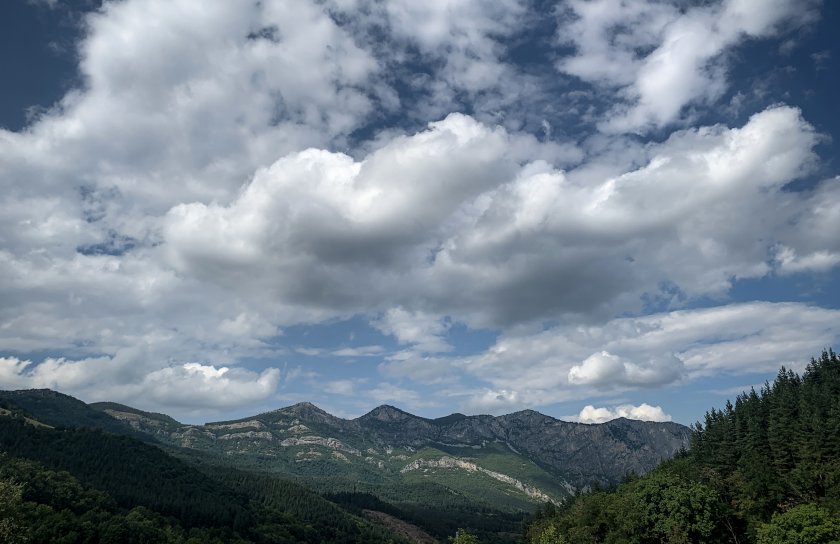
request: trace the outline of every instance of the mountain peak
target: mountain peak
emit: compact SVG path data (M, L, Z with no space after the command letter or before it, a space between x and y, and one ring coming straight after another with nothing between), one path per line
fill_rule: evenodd
M543 424L556 422L557 420L540 412L530 409L523 410L500 416L497 419L509 421L513 420L518 421L526 421L530 424Z
M292 413L301 417L310 417L314 415L319 417L328 416L332 417L328 413L311 402L303 401L279 410L285 412Z
M47 399L58 399L62 401L77 404L85 404L82 401L71 396L51 389L42 388L40 389L27 389L3 391L3 394L11 398Z
M211 422L214 425L225 424L225 425L257 420L263 423L269 423L290 418L297 419L302 422L311 423L326 423L333 424L341 420L310 402L306 401L302 401L295 404L279 408L252 416L235 420Z
M301 401L287 408L298 411L303 410L308 410L315 409L313 410L323 411L314 404L310 402L306 401Z
M359 418L363 420L375 420L385 422L397 422L404 421L408 419L421 419L417 417L393 406L382 404Z

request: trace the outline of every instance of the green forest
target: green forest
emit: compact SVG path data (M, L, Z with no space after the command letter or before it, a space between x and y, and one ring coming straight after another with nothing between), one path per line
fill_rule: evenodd
M311 542L340 543L401 542L383 528L350 514L313 492L295 483L247 476L238 477L232 472L211 476L153 446L134 439L93 430L72 428L49 428L30 424L23 414L11 412L11 417L0 417L0 472L0 543L108 543L119 544L251 542L261 544Z
M642 477L630 477L614 490L595 490L578 496L560 507L546 507L530 521L525 531L525 541L532 544L647 543L823 544L840 542L840 358L830 349L816 359L812 359L801 376L782 367L773 383L737 396L734 405L729 401L722 410L712 409L694 426L691 448Z

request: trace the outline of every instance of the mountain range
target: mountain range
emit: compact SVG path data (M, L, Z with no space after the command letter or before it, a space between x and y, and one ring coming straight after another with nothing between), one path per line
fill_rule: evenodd
M417 495L453 494L480 505L508 511L528 511L538 503L557 502L592 486L613 486L631 473L642 474L689 445L690 429L679 424L618 419L602 424L585 424L562 421L531 410L499 416L454 414L436 419L422 418L385 404L356 419L340 419L307 402L237 420L213 422L202 425L183 424L164 414L152 413L111 402L89 404L51 390L0 391L0 399L12 403L47 425L96 428L156 443L176 455L194 461L283 475L322 493L366 492L396 503Z

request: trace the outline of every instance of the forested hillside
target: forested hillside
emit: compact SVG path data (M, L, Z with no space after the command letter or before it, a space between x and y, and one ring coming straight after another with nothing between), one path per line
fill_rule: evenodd
M840 358L830 349L811 361L801 376L783 367L773 383L740 395L721 410L713 409L694 427L691 449L664 463L643 478L630 478L612 491L597 490L577 497L558 509L548 505L530 524L526 531L526 541L537 544L566 543L696 543L719 542L773 544L812 544L840 542Z
M401 541L384 529L345 511L314 493L294 483L208 475L152 446L130 438L87 429L51 428L6 408L0 420L0 543L193 543L252 542L261 544L309 542L360 543Z

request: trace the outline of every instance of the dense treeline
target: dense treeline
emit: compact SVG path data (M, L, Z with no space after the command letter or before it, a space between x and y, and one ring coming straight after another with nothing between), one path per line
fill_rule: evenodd
M176 518L167 517L142 506L129 509L119 508L111 496L101 491L85 487L68 472L51 470L33 461L0 455L0 542L12 544L37 543L59 543L144 544L160 543L185 544L247 542L230 529L222 527L183 527Z
M0 543L161 543L188 544L233 542L267 544L314 542L335 543L400 542L384 529L354 516L299 485L277 479L232 471L222 471L208 475L154 447L131 438L85 429L52 429L36 425L22 413L6 410L0 419Z
M467 528L480 537L482 542L489 544L508 544L519 542L523 523L529 514L517 509L501 510L486 502L479 502L474 498L440 483L427 481L409 481L378 483L360 480L351 481L343 474L339 476L295 477L298 484L319 493L345 510L358 515L365 509L383 512L415 525L444 542L460 528ZM249 467L247 472L267 477L279 475L275 472L257 471ZM209 474L214 469L208 468Z
M121 507L143 506L167 516L174 516L187 526L228 526L238 530L252 524L251 516L245 507L247 499L226 489L189 465L168 455L158 448L124 436L119 436L88 429L41 429L14 418L0 418L0 451L5 451L12 455L37 461L49 469L69 472L82 484L105 491Z
M318 516L311 524L328 532L330 521L325 518L331 511L320 508L307 514L295 512L298 501L310 507L318 501L313 499L313 491L318 494L314 497L335 503L334 509L361 517L365 509L383 512L417 526L433 536L445 542L458 528L465 527L479 536L482 542L489 544L511 544L519 541L523 523L529 514L520 510L503 511L476 500L441 484L430 482L371 483L362 479L353 481L344 474L340 476L326 476L326 463L322 472L311 470L319 476L292 476L275 471L258 469L254 464L240 464L231 460L227 465L220 464L218 459L195 451L181 450L173 453L233 489L248 489L249 496L258 496L266 489L295 487L306 495L301 496L285 491L274 499L279 507L303 520L309 515Z
M665 463L642 478L631 477L613 491L594 491L580 496L560 509L549 507L534 517L525 533L528 543L661 543L719 542L771 544L809 544L840 542L840 358L830 349L809 363L802 377L783 367L773 383L738 396L734 404L728 402L724 409L707 412L704 423L695 424L690 450Z
M388 542L394 537L382 528L369 523L361 523L338 506L296 483L281 479L275 475L242 471L234 469L207 467L208 474L232 490L246 494L250 499L250 505L261 521L260 531L296 541L348 543L355 542Z
M466 505L455 501L441 504L439 490L436 485L431 494L412 497L410 501L397 502L398 506L384 501L372 493L356 492L341 492L324 494L326 498L342 506L349 511L360 515L364 509L383 512L418 526L436 538L445 541L459 529L465 527L485 544L497 544L518 542L522 524L526 517L524 513L503 512L498 510L471 505Z

